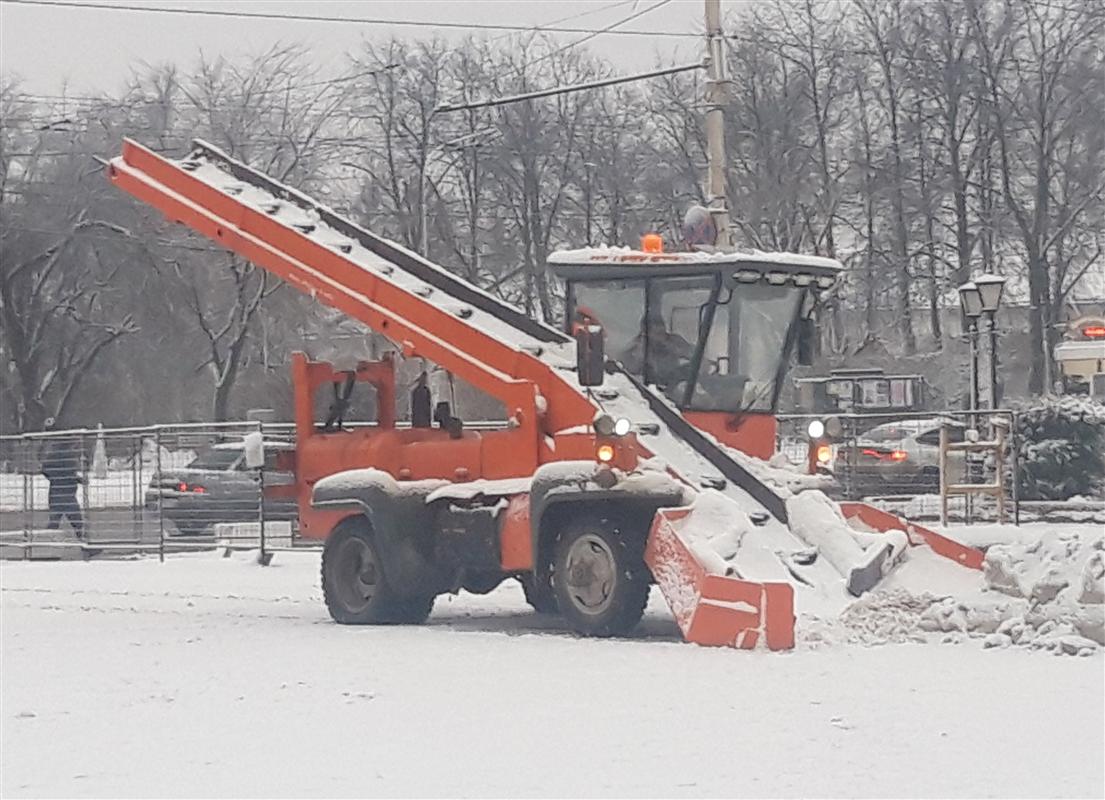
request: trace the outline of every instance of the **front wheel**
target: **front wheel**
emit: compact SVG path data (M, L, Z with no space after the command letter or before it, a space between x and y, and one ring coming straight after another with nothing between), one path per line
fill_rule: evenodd
M616 636L630 632L641 619L649 594L650 574L643 560L644 537L633 536L622 521L596 514L567 523L561 530L557 540L553 584L559 611L577 632L593 636Z
M435 595L400 596L389 582L383 570L378 548L367 520L353 519L339 524L327 539L322 556L321 579L325 602L332 619L343 624L417 624L425 621L432 609Z
M551 581L551 570L543 569L533 573L528 573L518 578L523 590L526 601L537 613L553 615L558 613L557 599Z

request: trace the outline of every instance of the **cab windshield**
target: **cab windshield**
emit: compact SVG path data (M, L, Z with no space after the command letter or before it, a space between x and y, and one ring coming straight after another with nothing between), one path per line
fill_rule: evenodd
M782 376L789 356L791 336L806 289L791 285L772 285L762 281L747 284L718 274L712 275L573 282L570 291L571 314L586 314L601 323L605 331L605 354L646 383L658 386L676 406L689 410L740 412L747 411L773 412L776 408Z

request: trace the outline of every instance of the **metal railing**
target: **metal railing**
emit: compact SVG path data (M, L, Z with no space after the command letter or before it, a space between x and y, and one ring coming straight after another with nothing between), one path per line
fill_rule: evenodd
M817 471L829 478L828 493L840 499L857 500L862 499L915 520L938 520L941 515L940 427L946 421L954 441L976 436L988 439L996 422L1004 423L1008 431L1003 460L979 453L957 452L948 456L948 483L988 483L1002 486L1004 500L1013 511L1014 521L1020 521L1016 475L1018 470L1014 412L982 410L978 411L914 412L822 415L806 414L778 416L777 451L803 470L811 456L810 422L817 420L824 424L828 434L812 446L823 448L821 461L815 458ZM948 517L966 522L996 520L999 500L995 497L961 496L949 498Z
M291 486L293 477L279 453L295 447L291 427L250 422L215 424L180 424L114 429L88 429L0 436L0 549L6 558L89 557L102 554L167 553L219 548L259 551L263 561L274 551L312 545L299 539L293 492L272 492L277 485ZM252 469L245 464L244 434L262 431L266 456L264 468Z

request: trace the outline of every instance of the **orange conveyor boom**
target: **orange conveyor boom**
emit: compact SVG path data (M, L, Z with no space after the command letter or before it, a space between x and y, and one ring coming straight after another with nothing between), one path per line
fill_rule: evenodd
M282 278L304 292L358 320L401 346L405 356L424 356L504 402L508 411L526 425L534 425L537 414L535 388L545 397L548 416L544 426L547 433L591 422L596 408L574 385L557 374L556 368L523 349L485 331L432 302L433 286L419 285L412 290L388 279L387 271L396 269L377 256L371 264L359 264L340 250L354 245L344 236L332 232L329 243L307 225L296 226L280 219L295 205L297 213L311 210L287 201L284 209L259 207L241 199L241 180L228 171L219 175L222 187L203 180L179 162L168 160L130 140L125 140L122 155L109 162L108 175L114 184L165 214ZM241 170L249 170L209 146L196 143L203 156L220 158ZM301 204L306 199L295 193Z

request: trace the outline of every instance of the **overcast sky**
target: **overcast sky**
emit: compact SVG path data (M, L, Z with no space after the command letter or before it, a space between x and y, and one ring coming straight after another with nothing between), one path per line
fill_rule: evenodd
M363 38L380 39L395 35L412 38L429 37L437 33L451 40L465 36L465 31L371 23L232 18L169 14L119 9L27 6L0 0L0 70L6 76L19 75L23 91L35 94L57 94L65 84L73 95L119 91L135 65L173 62L188 66L202 50L209 57L262 51L275 42L300 42L310 47L320 66L337 71ZM303 0L94 0L98 4L316 15L439 23L545 25L572 15L593 12L561 24L572 27L602 28L654 4L657 0L635 0L615 4L616 0ZM626 72L651 68L658 58L696 60L703 49L699 39L604 35L587 44ZM702 28L703 0L671 0L623 26L633 30L699 32ZM556 34L564 42L580 38L581 34ZM735 0L722 0L730 9L738 4Z

